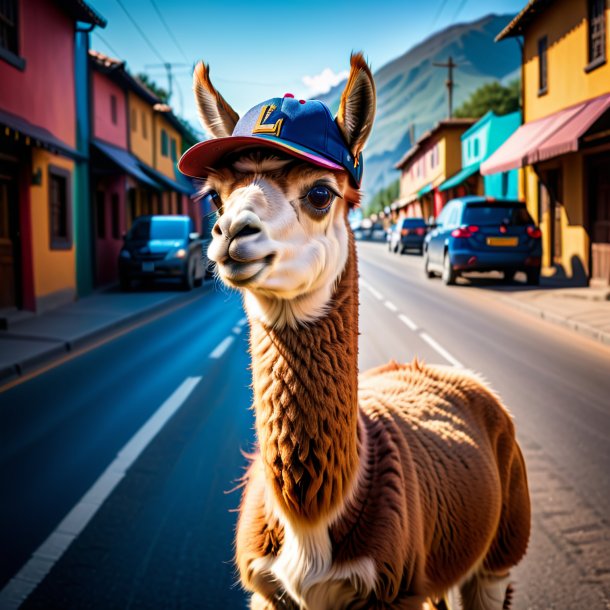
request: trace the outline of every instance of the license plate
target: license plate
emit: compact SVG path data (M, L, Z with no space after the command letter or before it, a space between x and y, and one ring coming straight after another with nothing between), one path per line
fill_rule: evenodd
M152 262L143 262L142 265L142 271L145 272L153 272L154 270L154 263Z
M518 245L518 237L489 237L485 240L488 246L501 246L505 247L516 246Z

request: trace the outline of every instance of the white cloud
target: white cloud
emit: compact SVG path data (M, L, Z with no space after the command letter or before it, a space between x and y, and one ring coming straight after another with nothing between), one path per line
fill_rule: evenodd
M321 73L313 76L303 76L302 81L308 89L308 95L313 96L319 94L327 93L330 89L348 77L350 71L346 70L336 73L330 68L325 68Z

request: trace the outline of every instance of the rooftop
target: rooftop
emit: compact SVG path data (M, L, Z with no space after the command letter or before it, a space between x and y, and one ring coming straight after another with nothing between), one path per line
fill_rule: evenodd
M498 42L504 39L523 35L525 29L530 22L539 14L545 10L548 6L552 4L554 0L529 0L527 4L503 30L496 36L495 41Z

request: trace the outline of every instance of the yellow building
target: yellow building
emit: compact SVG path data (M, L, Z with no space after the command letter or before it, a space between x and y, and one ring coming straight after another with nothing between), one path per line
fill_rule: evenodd
M520 196L526 200L530 213L540 224L543 234L543 271L545 275L565 276L579 282L609 283L610 279L610 75L608 32L610 9L606 0L530 0L527 5L498 36L497 40L523 35L523 57L522 72L524 125L481 167L483 174L521 167Z
M394 206L394 210L409 216L425 217L437 216L446 202L446 194L438 192L438 186L461 169L462 165L461 152L461 135L474 123L476 119L448 119L439 122L433 129L425 133L394 167L401 171L399 199Z

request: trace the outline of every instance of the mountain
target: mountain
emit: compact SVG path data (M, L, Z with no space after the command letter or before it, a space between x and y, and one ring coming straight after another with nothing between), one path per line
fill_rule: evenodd
M474 22L454 25L434 34L402 55L374 72L377 91L377 116L371 137L365 149L365 167L363 187L366 199L398 177L394 165L412 144L409 133L412 124L416 139L447 115L447 69L432 66L435 61L445 63L450 56L459 65L454 71L453 108L457 108L482 84L496 80L504 82L519 77L519 67L521 63L520 49L516 41L511 39L496 44L493 39L512 19L514 15L489 15ZM336 113L345 81L319 98Z

